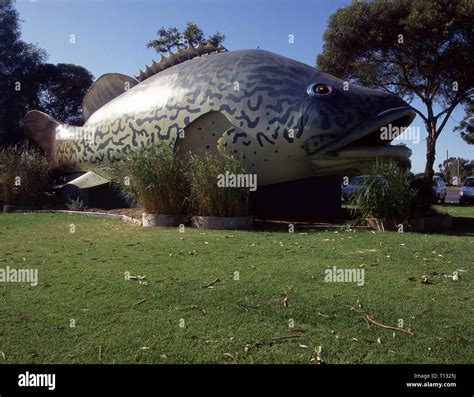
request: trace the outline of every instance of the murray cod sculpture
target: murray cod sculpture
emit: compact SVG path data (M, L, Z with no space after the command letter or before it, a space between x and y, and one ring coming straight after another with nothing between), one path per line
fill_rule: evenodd
M135 78L116 73L103 75L90 88L83 101L85 124L81 127L74 127L63 124L38 111L28 112L25 122L27 135L42 146L51 165L65 167L72 171L89 171L87 175L106 163L120 159L125 153L164 141L175 145L177 156L188 152L212 152L233 151L244 161L250 172L257 174L259 186L321 175L344 175L356 173L362 166L378 157L398 159L407 159L411 153L407 147L390 145L391 138L383 141L380 136L380 128L388 125L400 127L408 126L415 116L414 111L400 97L349 84L297 61L259 49L231 51L208 44L179 51L148 67ZM108 181L100 177L83 179L80 187L91 187Z

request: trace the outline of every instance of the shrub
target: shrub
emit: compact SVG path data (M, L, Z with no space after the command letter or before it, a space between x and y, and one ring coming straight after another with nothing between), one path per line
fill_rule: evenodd
M79 198L81 197L77 197L76 199L72 199L70 200L66 203L66 207L71 211L83 211L85 208L83 201Z
M413 216L416 200L417 190L412 187L411 178L409 172L402 170L393 162L383 162L378 160L369 170L370 176L365 179L364 184L364 188L355 190L348 203L352 206L352 213L358 221L364 221L369 218L374 218L397 222L406 222Z
M249 189L246 187L218 187L218 178L226 173L237 175L247 174L246 170L240 161L232 154L227 153L223 154L213 154L207 153L202 155L190 154L188 157L186 175L191 192L190 196L192 209L199 215L204 216L216 216L223 217L244 216L248 215L248 207Z
M113 184L118 186L123 196L127 199L135 196L140 204L147 213L160 214L176 214L183 213L183 207L187 194L184 176L182 160L176 155L172 147L165 143L160 143L153 146L144 148L130 153L107 169Z
M45 194L48 184L49 178L48 165L46 159L38 150L24 147L13 146L0 149L0 201L7 205L38 205L44 203Z

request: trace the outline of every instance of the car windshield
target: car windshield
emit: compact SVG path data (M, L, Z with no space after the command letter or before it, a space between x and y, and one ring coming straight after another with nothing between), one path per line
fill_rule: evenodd
M470 178L466 179L463 186L468 187L474 187L474 178Z

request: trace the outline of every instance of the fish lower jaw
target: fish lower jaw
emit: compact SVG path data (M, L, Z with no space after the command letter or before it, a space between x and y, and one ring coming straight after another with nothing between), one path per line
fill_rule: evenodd
M365 160L363 159L372 160L375 158L390 158L395 159L404 160L409 158L411 154L411 150L405 146L399 145L392 145L389 144L381 146L349 146L345 148L341 149L336 152L336 159L352 159Z
M411 154L411 150L404 146L382 145L384 146L365 146L349 147L340 150L332 154L320 155L314 156L311 160L312 168L315 175L354 175L359 173L370 165L377 159L384 159L397 161L408 160Z

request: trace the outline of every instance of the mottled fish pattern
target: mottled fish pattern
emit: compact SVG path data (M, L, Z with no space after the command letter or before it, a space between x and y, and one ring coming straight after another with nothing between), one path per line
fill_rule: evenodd
M347 91L342 81L304 64L270 52L257 49L235 51L204 55L175 65L148 78L107 103L92 114L83 127L75 128L61 124L57 129L54 155L56 163L77 170L91 170L104 163L120 159L125 153L163 141L176 142L196 119L211 112L220 112L233 127L220 133L218 146L239 154L253 172L258 173L260 182L266 184L307 177L319 173L307 158L314 150L342 137L346 132L385 109L406 105L398 97L356 86ZM308 94L308 87L316 83L329 84L333 92L326 97L315 97ZM192 132L205 135L206 131ZM215 150L208 145L206 149Z

